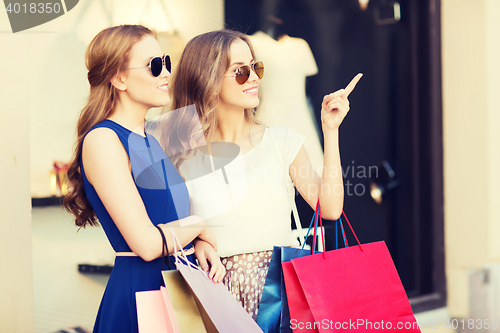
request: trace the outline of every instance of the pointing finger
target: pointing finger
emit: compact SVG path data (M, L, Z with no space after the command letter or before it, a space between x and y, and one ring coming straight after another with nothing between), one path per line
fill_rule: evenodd
M345 89L346 97L353 91L356 85L360 79L363 75L362 73L358 73L351 81L347 86Z

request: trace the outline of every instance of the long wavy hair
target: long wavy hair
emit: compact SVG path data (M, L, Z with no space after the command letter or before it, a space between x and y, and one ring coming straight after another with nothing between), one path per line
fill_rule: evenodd
M77 125L77 138L74 153L68 171L68 179L70 183L70 189L68 195L64 198L63 207L75 215L75 224L80 227L98 225L98 220L92 207L86 196L83 184L83 179L80 166L83 140L87 132L97 124L109 117L114 110L118 96L117 89L111 84L111 80L114 75L124 70L128 67L130 52L134 44L140 41L146 35L156 36L151 30L143 26L137 25L121 25L102 30L94 38L88 46L85 56L86 66L88 70L88 80L90 84L90 93L85 107L81 110Z
M218 30L199 35L190 40L184 50L173 76L171 85L172 101L169 111L174 109L175 115L169 118L157 133L161 143L170 159L178 170L183 162L194 154L197 147L211 141L214 135L218 122L217 106L225 72L230 67L230 48L233 42L240 40L244 41L249 47L254 60L256 56L247 35L240 32L229 30ZM245 109L245 121L252 123L261 124L255 117L255 108Z

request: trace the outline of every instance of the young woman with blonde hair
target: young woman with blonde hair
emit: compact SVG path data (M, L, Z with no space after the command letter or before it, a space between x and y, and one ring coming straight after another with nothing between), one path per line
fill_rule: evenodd
M334 220L341 215L343 204L343 185L338 140L338 128L349 110L348 96L361 76L356 76L347 88L325 96L322 105L321 115L325 154L323 172L320 177L312 167L304 145L305 138L291 128L284 126L264 126L255 117L255 108L259 105L258 86L264 75L264 64L258 61L247 36L236 31L222 30L203 34L195 37L185 47L172 83L172 109L179 109L178 116L168 121L160 140L167 151L175 150L176 154L172 161L186 180L190 195L191 213L201 215L212 228L218 243L218 252L228 272L222 281L255 319L272 251L274 245L295 245L291 229L292 193L286 189L290 178L300 194L313 209L319 198L324 218ZM212 148L222 141L239 146L246 181L239 179L235 182L229 173L230 162L224 173L213 168L219 158L227 158L227 151L217 155ZM226 184L235 197L244 197L241 201L235 202L227 209L219 209L220 213L203 215L204 212L213 212L222 206L227 193L215 190L218 186L216 179ZM203 175L210 175L215 182L195 180ZM191 105L195 106L197 115L181 111L188 110Z
M138 332L135 292L159 289L162 283L162 231L166 237L169 251L173 251L172 235L167 225L171 226L187 251L200 253L212 263L211 278L218 282L222 277L224 270L215 251L216 242L213 234L198 216L189 216L189 203L187 190L182 179L155 139L144 132L144 119L149 108L167 105L170 101L168 85L170 77L170 58L164 55L152 31L140 25L123 25L102 30L91 42L86 53L86 63L90 88L89 98L79 117L75 153L69 169L68 176L72 186L70 194L64 199L64 207L76 216L76 226L82 227L98 225L102 226L116 254L115 264L107 284L95 322L94 332L116 333ZM193 239L197 250L191 248ZM194 257L190 254L189 259L194 262Z

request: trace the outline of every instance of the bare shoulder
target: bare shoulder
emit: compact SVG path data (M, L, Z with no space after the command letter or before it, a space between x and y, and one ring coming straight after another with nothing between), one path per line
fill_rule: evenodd
M90 153L95 152L105 152L109 153L116 150L123 151L124 149L122 144L116 133L111 129L102 127L91 130L86 136L83 142L83 153L90 152Z
M108 142L119 141L119 139L115 132L111 129L106 127L100 127L92 130L86 135L84 140L84 144L88 144L90 146L100 142L104 143Z
M108 128L96 128L88 133L84 140L82 148L82 161L88 178L91 184L93 179L98 179L97 175L105 174L112 171L116 172L120 169L129 170L129 162L128 155L120 140L114 131Z

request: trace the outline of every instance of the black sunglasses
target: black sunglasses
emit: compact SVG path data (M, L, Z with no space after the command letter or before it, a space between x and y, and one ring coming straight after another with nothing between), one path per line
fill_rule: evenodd
M241 85L247 82L250 76L251 70L255 72L259 79L263 79L262 78L264 74L264 66L261 60L250 65L244 65L240 66L234 70L235 74L230 76L224 76L227 77L232 77L234 76L236 78L236 82Z
M165 55L161 57L155 57L151 59L147 67L150 68L151 72L154 77L158 77L161 73L164 65L167 70L167 71L171 73L171 61L169 55ZM129 69L144 68L142 67L136 67L134 68L127 68Z

